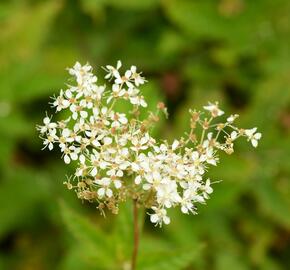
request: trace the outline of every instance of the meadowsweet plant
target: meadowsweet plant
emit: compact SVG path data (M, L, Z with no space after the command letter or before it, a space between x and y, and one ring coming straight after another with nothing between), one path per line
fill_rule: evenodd
M235 124L238 114L225 117L217 102L208 104L203 107L203 111L190 110L190 127L188 132L181 138L169 142L165 140L159 141L152 137L152 129L158 121L161 113L167 115L167 109L163 103L157 103L155 112L147 112L147 117L141 117L141 111L147 110L147 103L139 89L146 81L136 67L132 66L122 74L120 70L122 65L119 60L116 66L107 65L104 69L106 73L104 77L108 84L100 84L92 71L92 67L88 64L83 66L77 62L74 67L68 69L71 78L65 90L60 90L59 96L53 97L52 107L56 109L57 121L46 115L42 125L37 126L45 148L52 150L56 147L60 149L62 159L67 164L72 163L76 171L64 182L68 189L73 189L81 200L96 203L97 207L104 215L106 208L117 215L120 203L129 199L133 200L134 232L134 246L132 258L132 270L136 269L136 261L138 249L139 237L137 211L140 206L149 209L150 221L156 225L169 224L168 208L177 207L185 214L197 214L197 204L204 204L213 190L211 180L205 176L210 166L217 166L219 162L218 154L219 150L231 155L234 151L234 142L241 137L245 137L256 148L261 135L256 128L248 129L237 128ZM125 108L123 103L129 103L130 110L122 111L117 108Z
M196 204L204 204L213 191L211 180L204 175L211 166L217 166L219 162L218 152L223 151L231 155L234 151L234 142L241 137L245 137L256 148L262 133L256 133L257 128L245 129L236 127L234 123L239 116L235 114L224 118L224 112L219 108L218 103L210 103L203 107L204 111L190 110L190 131L183 137L175 140L171 143L165 140L157 141L151 134L152 127L158 122L160 113L168 114L164 103L157 104L157 112L148 112L148 116L144 119L140 119L140 110L148 106L139 89L146 81L134 65L123 73L120 72L122 65L119 60L116 67L109 65L105 66L107 85L98 84L98 80L89 64L83 66L78 62L68 70L73 79L65 90L61 90L58 96L53 98L52 105L58 113L66 111L64 119L55 121L50 117L46 116L43 121L43 125L38 126L44 146L50 150L58 147L66 164L73 163L75 167L75 173L65 181L67 188L75 190L79 198L96 204L103 214L105 207L114 213L118 213L118 205L129 198L134 200L138 206L147 207L151 222L157 225L169 224L168 208L177 207L185 214L191 213L196 214ZM131 104L131 110L124 112L117 111L116 106L118 102L127 102Z

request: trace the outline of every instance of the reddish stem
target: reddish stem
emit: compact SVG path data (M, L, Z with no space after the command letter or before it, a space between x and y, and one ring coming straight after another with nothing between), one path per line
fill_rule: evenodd
M136 265L138 253L139 247L139 233L138 216L138 212L137 201L135 200L133 200L133 217L134 235L134 244L132 256L131 266L131 270L135 270L136 269Z

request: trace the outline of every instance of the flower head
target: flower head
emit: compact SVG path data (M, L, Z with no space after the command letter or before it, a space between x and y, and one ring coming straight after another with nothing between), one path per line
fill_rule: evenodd
M56 144L62 153L62 158L66 164L72 163L75 167L75 173L66 183L69 189L74 189L80 199L94 202L102 208L105 206L115 214L120 203L128 198L133 198L139 204L151 209L150 220L157 225L169 224L168 210L173 207L179 207L182 213L186 214L191 213L196 214L197 204L205 203L209 196L213 192L212 183L206 176L208 169L219 164L218 151L223 151L229 154L233 152L234 141L240 137L246 137L256 147L261 136L255 128L246 130L238 128L232 125L238 115L230 115L225 122L218 121L218 117L224 114L217 103L210 103L202 108L211 114L209 118L197 110L191 110L190 132L184 137L170 142L166 141L157 141L150 132L151 128L158 121L160 112L167 114L166 106L160 102L157 107L158 113L149 112L147 118L139 119L140 108L148 106L138 87L146 82L135 66L121 73L122 64L119 60L116 66L107 65L104 69L107 73L104 78L109 81L107 85L97 85L97 78L93 73L92 67L88 64L83 66L78 62L68 70L75 80L75 84L60 92L51 104L57 112L67 110L68 118L57 122L47 116L43 119L43 124L37 127L43 140L44 147L52 150ZM128 111L118 111L116 105L121 100L128 103L132 108ZM199 128L203 132L195 132ZM227 134L221 138L221 134Z

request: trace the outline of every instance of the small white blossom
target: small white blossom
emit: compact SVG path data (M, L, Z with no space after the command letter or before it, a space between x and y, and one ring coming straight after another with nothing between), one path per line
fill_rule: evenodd
M130 70L131 72L131 76L133 80L134 78L134 82L137 87L140 85L144 84L145 83L145 79L139 75L141 74L139 73L137 73L137 69L136 66L131 66Z
M43 125L40 129L40 133L42 133L42 134L47 132L48 131L52 129L55 129L57 126L57 124L50 121L52 120L48 117L46 117L43 119L44 127Z
M231 139L234 140L238 137L238 135L237 131L232 131L230 135Z
M210 112L211 112L212 116L215 117L223 115L224 113L223 111L219 109L217 101L215 104L211 103L210 103L206 106L202 107L206 110Z
M97 191L97 192L100 197L101 198L105 196L108 196L109 198L113 196L113 192L111 188L110 189L111 179L109 178L103 178L99 180L95 180L95 183L100 187Z
M64 97L64 93L63 90L61 90L59 96L56 98L54 98L54 102L52 104L53 107L56 107L56 110L59 111L60 111L69 107L70 105L70 101L68 100Z
M207 179L205 184L202 189L203 189L203 195L206 200L207 198L208 200L209 196L207 196L213 192L212 186L211 188L211 183L209 179Z
M227 122L231 124L235 121L235 119L239 117L239 115L237 114L233 114L235 115L231 115L227 118Z
M256 133L257 129L256 127L251 129L247 129L246 128L245 133L248 138L248 140L250 140L253 146L256 147L258 146L258 141L261 139L262 135L261 133Z
M105 79L110 79L112 77L118 77L119 75L119 71L117 71L121 68L122 64L120 60L117 61L117 65L118 66L114 67L110 65L106 65L105 71L106 70L108 72L106 76L105 75Z
M47 137L45 138L43 143L45 146L44 148L48 147L49 150L52 150L53 148L53 143L57 141L58 140L58 136L56 134L56 129L50 129L48 132Z
M152 223L159 224L161 227L162 223L163 223L167 225L170 223L170 219L167 215L167 213L166 209L160 209L156 207L152 207L152 210L156 212L155 213L150 215L150 220Z
M179 144L180 144L178 140L175 140L172 145L172 150L174 151L178 148Z
M134 97L130 97L130 100L131 104L144 107L147 107L147 105L146 101L145 101L143 96L132 96Z

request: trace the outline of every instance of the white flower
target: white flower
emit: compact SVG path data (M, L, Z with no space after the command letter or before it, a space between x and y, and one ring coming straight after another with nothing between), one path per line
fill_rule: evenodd
M131 104L144 107L147 107L147 104L145 100L144 101L144 97L140 96L142 97L138 96L133 96L135 97L130 97L130 100Z
M239 117L239 115L237 114L233 114L235 115L231 115L227 118L227 122L230 124L232 124L235 120L235 119Z
M116 189L120 189L122 186L122 182L120 180L116 179L115 178L114 182L113 182Z
M112 144L113 141L111 137L106 137L103 139L104 145L108 145Z
M111 125L112 127L117 128L121 127L122 126L127 124L128 123L128 119L127 119L125 114L121 113L113 113L111 117L112 121L113 121Z
M215 157L214 156L213 148L207 148L206 153L206 161L207 163L215 166L217 165L216 160L217 162L217 158Z
M102 98L103 94L105 90L105 86L98 86L94 85L96 86L92 87L92 90L94 94L92 95L92 99L95 100L96 100L100 101Z
M113 196L113 191L109 187L111 183L111 179L106 177L99 180L95 180L95 183L101 187L97 190L98 197L103 198L105 196L109 197L109 198Z
M117 178L122 177L123 177L124 174L122 170L114 168L112 169L111 169L107 171L107 175L111 177L112 178L114 178L119 177Z
M53 98L55 99L53 103L52 104L53 107L56 107L56 110L59 111L60 111L69 107L70 105L70 101L68 100L64 97L64 93L63 90L61 90L59 96L57 98Z
M132 87L131 88L129 87L126 94L129 96L127 97L134 98L132 97L136 97L138 96L140 91L139 90L139 89Z
M235 140L237 138L238 134L236 131L232 131L230 135L231 140Z
M83 107L78 105L72 104L70 107L70 109L72 113L72 118L75 120L77 120L78 116L79 116L84 119L88 117L88 113Z
M157 193L157 203L158 201L159 205L164 206L167 208L171 208L173 205L179 201L180 197L177 191L177 185L175 181L166 180L168 181L163 181L162 185L160 185L156 187Z
M98 171L97 167L93 167L93 168L90 173L91 175L91 176L95 177L97 175Z
M117 61L117 65L118 66L114 67L110 65L106 65L105 71L106 70L108 72L106 76L105 75L105 79L110 79L112 77L118 77L119 75L119 71L117 71L121 68L122 64L120 60Z
M76 146L72 146L64 148L64 161L67 165L68 164L72 161L70 160L76 160L78 159L78 155L80 151L80 149L75 147Z
M173 144L172 145L172 150L174 151L178 148L179 144L180 144L178 140L174 140Z
M152 209L155 213L150 215L150 221L155 224L158 225L162 226L162 222L163 223L167 225L170 223L170 219L167 215L167 213L166 209L160 209L156 207L152 207Z
M134 79L134 82L137 87L142 84L144 84L145 80L144 78L140 76L140 73L137 73L137 69L136 66L131 66L130 70L132 74L131 75L132 79Z
M148 173L147 173L144 175L146 182L147 183L143 184L143 188L144 190L148 190L152 188L155 190L157 190L161 184L167 181L166 179L162 179L162 177L158 170L155 169Z
M69 69L69 73L74 76L75 76L78 83L78 84L82 84L85 76L92 68L91 66L87 64L83 66L78 62L77 61L73 68L71 68Z
M196 151L193 151L191 155L191 159L193 162L194 167L194 171L193 172L191 167L189 167L189 171L196 173L200 175L204 174L204 163L207 159L207 157L206 155L202 155L200 154Z
M248 138L248 140L250 140L253 146L256 147L258 146L258 141L262 136L262 134L260 133L256 133L257 128L256 127L251 129L247 129L245 130L245 134Z
M58 136L56 134L56 129L52 129L48 131L48 135L46 139L45 137L43 144L45 145L44 147L45 149L48 145L48 149L51 150L53 149L53 143L57 141L58 140Z
M130 70L127 70L123 76L121 76L118 72L115 77L116 78L115 80L115 84L119 85L123 85L125 83L127 86L128 87L132 88L133 86L134 85L130 82L131 76L132 74Z
M139 174L138 177L137 175L134 181L136 185L138 185L142 182L142 178Z
M214 191L213 190L211 186L210 187L211 183L209 179L207 179L205 184L202 189L203 189L203 195L205 199L208 199L209 198L208 194L210 194Z
M52 129L55 129L57 126L57 124L53 122L50 121L52 120L48 117L45 117L43 120L44 126L39 126L40 133L42 133L42 134L47 132Z
M147 133L140 139L137 137L133 137L132 140L132 145L134 145L130 148L134 151L138 152L140 150L146 150L148 147L148 145L147 145L150 139L150 137L148 133Z
M180 200L181 209L182 213L186 214L190 214L188 213L190 212L194 214L196 214L196 208L192 202L192 197L187 195L189 194L187 193L185 194L183 194L183 196Z
M223 111L219 109L217 101L215 104L209 102L209 104L207 104L209 105L202 107L206 110L210 111L213 117L215 117L223 115L224 113Z

